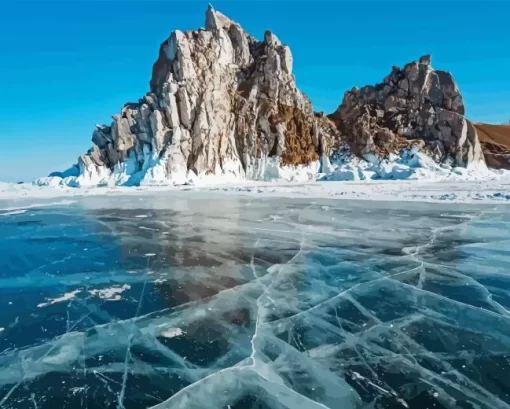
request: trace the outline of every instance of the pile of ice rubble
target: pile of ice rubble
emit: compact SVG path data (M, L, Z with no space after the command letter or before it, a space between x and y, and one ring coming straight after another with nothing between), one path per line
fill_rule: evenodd
M509 171L489 169L483 161L475 162L467 167L457 167L451 166L454 162L453 158L439 164L430 157L416 148L403 150L400 155L390 154L384 159L380 159L374 154L367 154L363 159L350 154L348 148L344 148L333 156L330 167L325 174L319 176L319 180L338 181L384 180L423 180L430 181L453 180L474 180L498 178L506 175L510 175Z
M390 154L387 158L381 159L371 153L362 158L352 155L346 147L330 158L323 156L320 160L309 165L289 166L281 166L278 158L262 158L246 172L238 170L243 168L237 163L232 163L230 167L223 164L223 170L219 168L216 173L207 175L196 175L193 171L167 172L166 162L167 158L146 159L140 172L134 155L129 157L127 161L116 165L113 171L104 167L95 167L91 169L81 169L76 165L63 172L54 172L50 176L37 179L34 184L40 186L90 187L95 186L154 186L177 185L210 185L251 181L271 182L275 181L304 182L317 180L324 181L413 180L435 181L448 180L471 180L498 179L510 175L510 171L490 169L483 162L464 168L451 166L448 161L439 165L433 159L416 148L402 151L401 155Z

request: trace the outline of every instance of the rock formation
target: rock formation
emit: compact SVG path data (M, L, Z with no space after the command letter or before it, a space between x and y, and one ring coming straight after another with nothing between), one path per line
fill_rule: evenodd
M464 116L465 110L462 96L456 83L450 73L432 69L430 56L424 56L417 62L411 62L402 69L395 67L382 83L374 86L366 86L360 89L355 88L345 93L343 101L335 113L330 116L338 125L340 131L346 138L353 152L359 155L375 152L382 156L388 153L394 153L411 144L425 147L436 161L441 162L448 159L458 166L466 166L483 161L483 156L475 127Z
M111 126L97 125L92 138L95 147L79 158L80 173L89 175L90 180L101 179L104 172L115 171L119 174L131 175L133 183L143 182L143 178L154 180L169 179L175 182L186 179L186 173L244 176L255 178L269 158L274 157L282 165L305 165L317 161L322 151L324 133L319 131L310 100L296 86L292 70L293 61L291 51L271 31L266 31L263 41L258 41L245 32L241 26L209 6L206 15L206 27L197 31L182 32L177 30L161 45L158 58L153 67L150 92L137 102L125 104L119 115L114 115Z
M360 156L375 152L380 158L412 145L424 150L437 162L448 161L451 165L466 166L483 162L483 155L475 127L465 119L462 95L450 73L432 69L430 55L408 64L401 70L395 66L383 83L346 92L342 103L332 115L314 113L310 101L297 87L292 72L293 60L291 52L272 32L266 30L262 42L253 38L238 24L209 6L206 15L205 29L185 32L175 31L160 47L159 56L153 67L149 92L137 102L127 103L109 125L97 125L92 137L93 147L78 159L79 164L63 173L52 174L59 183L81 186L107 183L132 185L156 183L182 184L198 176L213 175L230 179L264 179L267 174L279 178L283 168L298 166L315 174L332 170L329 159L341 150ZM41 183L56 183L52 180Z

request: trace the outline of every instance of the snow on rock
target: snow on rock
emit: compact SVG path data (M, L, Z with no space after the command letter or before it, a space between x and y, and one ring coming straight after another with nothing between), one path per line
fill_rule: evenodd
M265 157L255 160L246 174L239 161L234 160L226 161L222 168L218 168L216 172L197 174L192 170L183 169L177 172L167 173L166 168L166 161L164 157L156 160L149 165L146 170L132 172L129 167L130 161L116 165L113 171L103 168L94 168L89 172L85 172L77 177L68 177L64 179L56 176L39 178L34 183L35 185L55 187L62 186L75 187L112 186L146 186L213 185L227 183L239 183L247 180L256 181L274 181L278 180L293 181L309 181L315 179L321 165L318 160L305 165L282 165L279 158Z
M486 178L502 176L504 172L489 170L483 161L471 163L467 168L451 167L447 162L439 164L430 157L416 148L406 149L399 155L390 154L387 158L382 159L372 154L365 155L363 159L350 155L343 156L332 163L333 170L319 178L319 180L328 181L390 180L417 180L438 181L447 179L468 180L478 180Z

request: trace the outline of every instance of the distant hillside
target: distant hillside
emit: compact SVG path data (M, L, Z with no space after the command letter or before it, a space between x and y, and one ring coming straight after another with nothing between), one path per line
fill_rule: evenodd
M487 164L489 167L510 169L510 125L495 125L478 123L474 125L477 131L482 147Z

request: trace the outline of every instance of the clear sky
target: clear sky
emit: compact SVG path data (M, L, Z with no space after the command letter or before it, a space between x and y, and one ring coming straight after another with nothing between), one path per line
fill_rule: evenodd
M159 46L174 29L195 29L203 26L207 1L87 1L4 1L0 8L0 181L31 180L55 170L64 170L91 146L90 138L95 123L110 123L112 114L118 113L125 102L135 101L147 92L152 65L158 54ZM267 27L292 48L297 85L310 97L317 111L333 112L341 101L344 92L352 87L380 82L391 70L392 65L402 65L430 52L434 67L452 71L465 97L468 117L474 121L498 123L510 120L510 1L374 1L213 1L214 7L238 22L255 37L262 38Z

